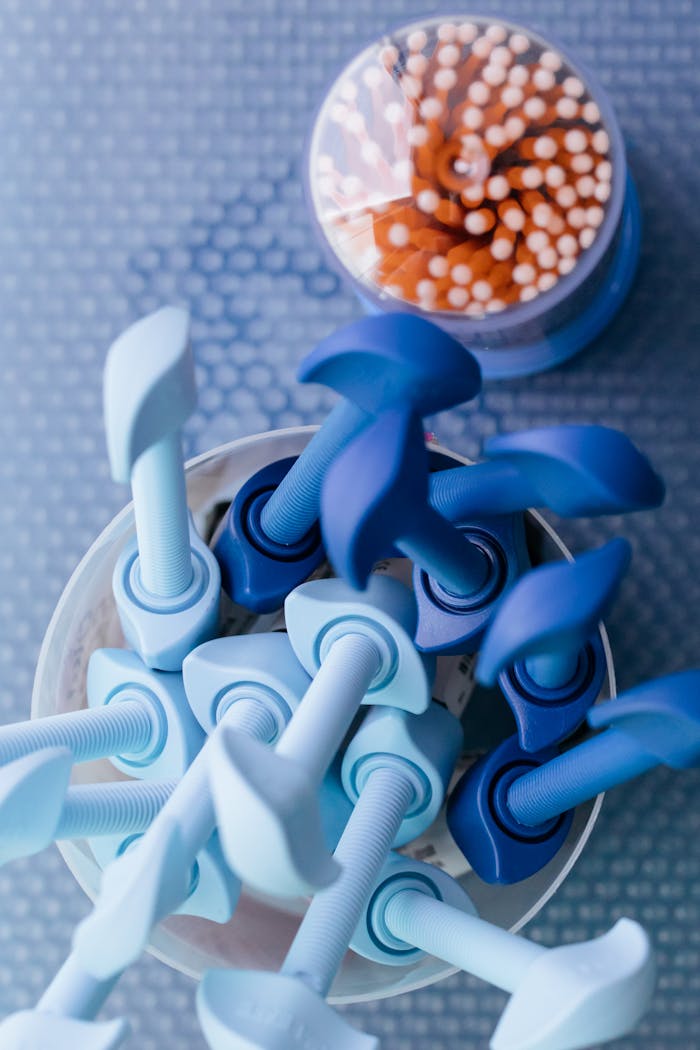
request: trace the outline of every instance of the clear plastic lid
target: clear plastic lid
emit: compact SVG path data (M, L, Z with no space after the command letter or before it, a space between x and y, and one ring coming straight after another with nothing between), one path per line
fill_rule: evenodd
M531 31L493 20L441 17L406 26L366 47L343 71L328 92L314 126L309 149L308 188L315 217L337 263L369 301L382 308L413 308L445 318L487 323L490 315L529 317L554 306L592 272L616 231L624 194L624 151L612 110L598 87L561 51Z

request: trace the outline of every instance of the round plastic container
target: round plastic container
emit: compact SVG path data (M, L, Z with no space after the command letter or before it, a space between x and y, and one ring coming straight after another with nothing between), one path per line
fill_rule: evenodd
M111 574L118 554L135 527L130 505L110 523L83 558L61 597L44 639L36 674L32 702L32 718L85 708L85 682L88 659L95 648L124 645L111 590ZM244 892L234 917L226 926L186 916L171 917L155 931L149 950L162 961L196 978L209 966L277 970L296 931L304 904L264 900ZM589 837L603 797L578 808L571 831L560 853L537 875L513 887L492 887L477 879L453 845L449 856L442 856L443 846L450 851L443 828L437 826L433 840L436 854L426 859L443 861L468 890L482 916L514 931L521 927L540 910L569 873ZM316 428L308 427L273 432L245 438L212 451L192 461L187 467L188 499L200 529L206 536L214 526L217 506L227 503L248 477L269 462L300 453ZM454 969L432 958L405 969L382 966L348 953L333 988L331 1002L350 1002L382 997L425 986L450 974ZM60 842L60 848L71 871L91 899L96 896L101 872L86 842ZM534 557L547 560L570 555L550 527L533 513L529 531ZM125 779L107 760L75 766L75 783ZM602 696L614 693L614 677L607 640L604 636L608 665L608 677ZM491 724L489 732L502 736L513 731L505 723L502 729ZM467 765L474 754L464 757Z
M640 219L637 197L627 170L622 136L611 105L594 76L560 46L529 29L491 18L464 14L426 19L403 27L368 45L348 64L328 90L312 127L306 167L306 187L311 213L331 265L349 280L368 311L403 310L421 313L460 339L478 357L485 377L504 378L547 369L578 352L610 322L630 288L639 255Z

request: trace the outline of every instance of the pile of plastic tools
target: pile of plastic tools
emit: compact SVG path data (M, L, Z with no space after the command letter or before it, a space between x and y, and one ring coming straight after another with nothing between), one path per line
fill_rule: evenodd
M197 402L186 312L166 307L129 328L109 350L104 379L106 438L113 477L132 486L135 531L113 567L113 593L126 647L96 649L88 662L84 709L0 728L0 847L4 861L38 852L54 840L85 839L105 872L92 911L76 930L70 955L36 1006L0 1023L5 1050L76 1046L105 1050L122 1044L127 1023L95 1020L118 977L147 948L154 927L176 913L225 925L247 896L264 895L305 911L278 971L217 969L204 972L196 1004L210 1047L377 1046L377 1040L350 1027L326 1000L348 951L384 967L413 967L429 954L512 993L490 1044L495 1048L574 1048L612 1039L631 1029L647 1006L654 983L653 952L643 928L626 918L595 940L546 950L479 917L460 880L413 857L410 845L444 819L471 872L486 883L508 886L542 871L564 846L578 805L660 763L681 769L700 762L700 672L683 672L608 698L608 656L600 628L630 563L629 545L620 538L570 560L541 563L528 507L549 508L563 516L621 514L659 506L665 489L645 457L622 433L598 426L559 426L498 436L487 442L483 462L459 466L424 440L423 417L470 402L481 391L479 365L461 344L426 320L405 313L367 318L330 335L303 360L298 378L331 387L341 399L299 457L269 464L244 480L206 543L188 511L180 431ZM479 745L469 718L477 684L497 688L485 697L501 716L496 743ZM475 665L476 682L460 710L449 704L439 683L445 667ZM118 781L70 786L76 764L109 758ZM241 609L254 627L230 633Z

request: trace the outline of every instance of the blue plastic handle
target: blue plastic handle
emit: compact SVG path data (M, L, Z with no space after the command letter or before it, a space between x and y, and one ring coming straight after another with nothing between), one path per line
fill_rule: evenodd
M558 656L575 654L594 632L613 600L631 557L631 548L626 540L618 538L598 549L581 555L573 562L559 562L541 566L524 575L502 601L491 623L479 656L476 676L484 684L493 686L500 672L520 658L553 657L556 665Z
M324 384L374 415L390 406L410 406L420 416L430 415L470 400L477 396L481 388L481 373L477 361L464 346L441 329L422 318L406 313L389 313L364 318L338 330L320 342L302 362L297 374L300 382L316 382Z

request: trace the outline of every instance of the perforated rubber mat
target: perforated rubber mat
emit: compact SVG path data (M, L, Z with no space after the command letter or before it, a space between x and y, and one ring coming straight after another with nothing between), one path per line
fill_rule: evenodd
M321 421L332 401L322 390L295 385L295 364L317 339L361 311L322 262L302 202L300 172L303 141L324 85L366 40L425 11L417 0L256 0L256 4L221 0L133 0L1 0L0 16L0 719L27 717L36 657L53 607L82 553L128 496L109 480L101 420L101 371L108 344L129 321L167 301L185 301L191 307L201 403L186 433L188 455L266 428ZM700 299L698 282L700 123L698 113L700 18L689 0L511 0L510 4L485 2L478 9L535 25L565 43L598 73L618 110L645 216L642 265L633 293L619 318L586 353L553 373L489 386L477 406L433 421L442 442L473 457L488 433L554 422L593 421L623 428L651 457L669 485L665 508L621 520L562 523L562 534L576 551L622 533L634 543L635 560L609 623L621 687L700 663ZM651 1050L700 1047L700 773L658 772L609 796L591 843L570 879L527 932L546 943L593 936L625 913L646 924L659 951L659 988L647 1019L620 1046ZM72 929L89 907L54 848L0 870L0 1016L34 1003L67 953ZM350 1018L381 1038L387 1050L486 1046L505 996L459 975L419 993L347 1009ZM138 1050L197 1050L205 1046L194 1014L194 983L148 957L123 976L104 1013L130 1017Z

